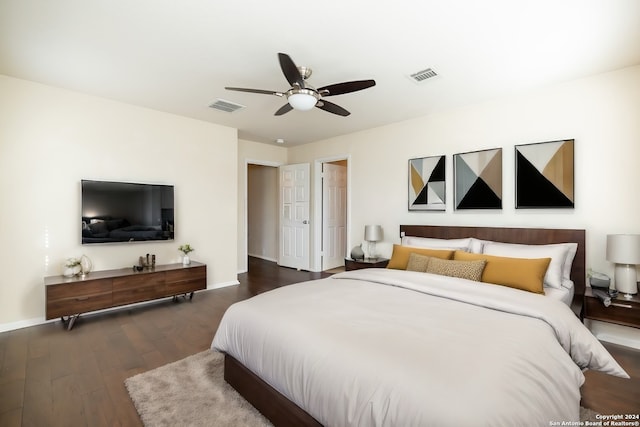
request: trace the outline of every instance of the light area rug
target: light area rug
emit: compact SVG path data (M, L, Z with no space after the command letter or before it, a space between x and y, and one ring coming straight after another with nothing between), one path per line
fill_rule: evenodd
M125 380L125 385L145 427L168 426L181 426L234 427L238 426L255 427L272 426L271 423L224 381L224 354L208 350L186 358L134 376Z
M234 427L238 426L253 427L265 427L273 425L223 380L224 356L217 352L207 350L178 361L129 378L124 382L145 427L168 426L185 426ZM581 407L580 412L581 421L596 421L597 412Z

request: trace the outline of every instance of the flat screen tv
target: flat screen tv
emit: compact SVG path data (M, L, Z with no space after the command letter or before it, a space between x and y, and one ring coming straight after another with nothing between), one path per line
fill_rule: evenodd
M175 231L174 216L174 187L169 185L87 180L81 180L81 202L82 244L131 242L144 241L173 240Z

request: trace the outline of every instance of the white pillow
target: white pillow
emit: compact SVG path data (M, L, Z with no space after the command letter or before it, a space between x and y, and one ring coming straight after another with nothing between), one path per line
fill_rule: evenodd
M560 245L566 246L568 249L566 258L563 267L563 279L566 281L571 281L570 277L571 273L572 265L576 255L577 251L578 243L561 243ZM572 283L571 287L574 284Z
M470 242L469 251L472 253L480 254L483 252L483 248L485 244L490 242L491 241L476 239L478 238L470 238Z
M468 251L471 243L471 238L453 239L443 239L408 236L403 236L401 240L401 245L415 247L437 249L452 249Z
M563 282L563 286L569 289L573 287L573 283L571 280L571 273L572 265L576 255L578 244L576 243L561 243L557 244L549 244L543 246L564 246L568 248L567 255L562 267ZM474 238L471 238L470 251L472 253L483 253L484 244L495 243L504 244L504 243L478 239ZM565 284L564 282L570 282L569 284Z
M527 258L531 259L544 258L552 258L544 278L544 284L551 287L558 288L562 288L564 266L569 248L563 244L539 245L532 245L512 244L496 242L488 242L484 244L483 253L490 255L519 258Z

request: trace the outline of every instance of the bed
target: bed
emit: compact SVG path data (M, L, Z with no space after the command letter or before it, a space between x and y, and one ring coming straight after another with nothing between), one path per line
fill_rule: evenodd
M549 425L553 421L578 421L583 369L594 369L622 377L629 377L580 321L568 302L545 294L426 272L397 269L366 269L337 274L329 278L282 287L229 307L212 342L212 349L225 353L225 380L276 425L316 426L469 425ZM429 239L448 239L438 251L450 250L454 239L474 238L481 242L534 245L577 244L570 270L573 300L579 300L584 291L584 230L464 227L400 226L401 235Z

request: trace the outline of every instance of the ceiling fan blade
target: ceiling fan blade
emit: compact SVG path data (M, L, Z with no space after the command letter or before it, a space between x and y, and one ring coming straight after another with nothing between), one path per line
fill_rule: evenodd
M346 117L346 116L350 115L350 112L343 108L335 104L328 101L322 100L316 104L316 107L331 113Z
M290 85L298 84L302 89L304 86L304 80L299 71L297 67L291 58L287 54L283 53L278 53L279 60L282 71Z
M275 116L279 116L284 114L292 110L294 108L288 103L286 103L286 104L276 111Z
M334 84L322 87L316 90L324 96L328 96L339 95L366 89L373 86L376 84L375 80L362 80L358 81L353 81ZM329 93L325 93L326 90Z
M230 87L225 87L226 90L254 93L263 94L273 95L280 96L284 96L284 94L280 92L274 91L255 89L246 88Z

